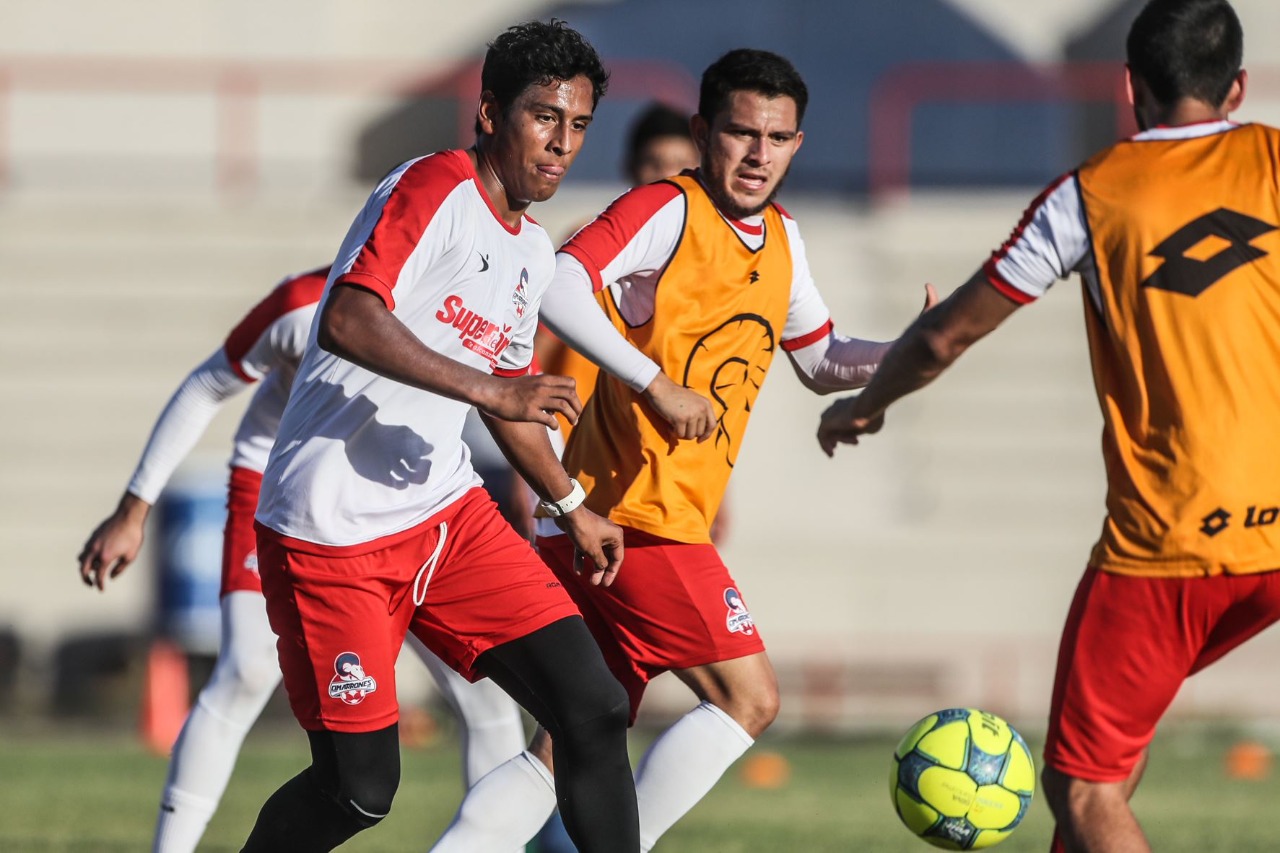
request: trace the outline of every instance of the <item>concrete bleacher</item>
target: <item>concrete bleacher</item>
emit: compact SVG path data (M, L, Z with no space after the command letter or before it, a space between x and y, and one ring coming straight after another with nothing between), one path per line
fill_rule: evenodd
M812 436L825 400L806 392L780 359L758 405L731 487L732 531L724 552L776 658L789 694L787 721L835 727L900 716L927 704L988 704L1035 722L1047 703L1057 632L1102 517L1103 486L1098 451L1100 422L1091 388L1078 283L1067 282L1016 316L926 392L895 407L883 433L825 459ZM148 554L102 596L81 586L73 559L87 533L114 506L154 418L184 373L209 353L248 305L285 273L327 261L362 194L353 191L302 208L267 199L231 207L203 201L116 204L34 203L0 208L0 252L10 273L0 325L0 382L9 415L0 421L4 464L0 621L16 627L38 662L61 638L92 631L147 632L153 616L154 567ZM920 308L925 280L946 292L966 278L1016 219L1031 190L1019 194L922 196L865 209L805 198L786 199L802 226L816 275L840 329L859 336L889 340ZM1203 676L1186 712L1216 708L1223 695L1239 696L1240 712L1273 711L1277 698L1253 686L1246 661L1271 649L1271 638ZM569 189L538 213L550 232L558 233L607 201L616 187ZM199 446L204 465L218 470L244 399L230 403ZM655 707L681 691L659 688Z

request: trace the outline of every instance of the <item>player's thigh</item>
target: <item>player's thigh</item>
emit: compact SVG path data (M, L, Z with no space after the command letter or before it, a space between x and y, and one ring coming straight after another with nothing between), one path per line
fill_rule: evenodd
M474 669L476 658L492 648L524 636L561 619L580 614L554 574L542 562L527 540L516 533L500 514L496 506L481 489L473 489L458 505L448 521L447 539L432 577L414 612L410 629L429 650L470 681L479 677Z
M1079 584L1069 612L1060 647L1045 752L1046 762L1064 775L1092 782L1111 783L1126 780L1140 761L1160 719L1190 671L1203 639L1185 626L1186 579L1127 577L1089 568Z
M694 667L760 654L766 647L736 582L713 545L678 543L625 527L627 559L611 587L597 587L558 564L557 573L563 583L574 586L579 597L586 597L601 614L620 647L637 667L654 675L662 671Z
M394 667L413 609L403 606L405 584L413 579L409 558L416 558L416 548L390 554L380 551L354 557L323 556L290 550L259 528L259 558L271 627L278 636L279 660L291 706L303 728L344 732L367 732L384 728L398 721Z
M1237 647L1280 620L1280 570L1239 576L1223 576L1205 580L1213 582L1221 599L1220 612L1191 670L1194 674L1215 662Z

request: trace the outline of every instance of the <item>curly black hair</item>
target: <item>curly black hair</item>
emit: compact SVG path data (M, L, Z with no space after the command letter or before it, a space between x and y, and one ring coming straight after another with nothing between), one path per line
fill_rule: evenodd
M726 53L704 71L701 82L698 112L709 124L725 108L732 92L747 91L761 94L768 98L784 96L792 98L796 104L798 125L802 122L808 99L807 86L791 62L778 54L762 50L739 48Z
M510 27L489 44L481 72L481 89L490 92L505 115L518 97L530 86L570 80L585 75L591 82L593 89L593 110L607 90L609 77L594 47L578 32L561 20L553 19L549 22L532 21ZM478 120L475 132L481 133Z

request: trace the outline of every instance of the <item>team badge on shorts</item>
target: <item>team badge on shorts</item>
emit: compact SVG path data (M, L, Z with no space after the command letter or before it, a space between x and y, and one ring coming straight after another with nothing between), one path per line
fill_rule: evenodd
M754 634L754 622L739 593L735 588L727 588L724 592L724 600L728 610L726 618L726 627L730 633L742 633L748 636Z
M247 555L243 563L243 569L252 573L257 577L259 574L259 565L256 550Z
M349 705L358 705L370 694L378 689L376 680L365 673L358 655L353 652L343 652L334 660L335 675L329 686L329 698L336 698Z

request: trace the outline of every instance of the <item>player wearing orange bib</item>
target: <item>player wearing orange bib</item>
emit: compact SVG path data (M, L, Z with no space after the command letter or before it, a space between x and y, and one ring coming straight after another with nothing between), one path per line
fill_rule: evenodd
M639 764L636 776L642 850L650 850L665 831L702 797L777 715L777 682L757 625L709 535L761 386L776 353L786 352L806 385L819 392L861 387L889 346L837 335L808 267L799 228L773 198L803 137L800 126L808 96L803 81L787 59L763 51L735 49L706 69L692 131L701 155L700 169L626 193L562 247L553 284L543 302L543 318L553 331L605 368L567 444L564 463L586 492L586 505L624 528L627 568L605 595L577 581L574 546L545 519L540 522L539 551L579 606L611 669L629 692L633 716L650 679L672 670L702 702L657 739ZM504 764L473 789L436 853L505 851L529 839L555 803L530 785L518 800L504 779L518 770ZM716 423L704 441L679 443L639 390L657 371L711 399ZM543 734L530 749L546 764L552 757ZM612 340L630 342L620 354L607 344ZM603 293L604 314L590 296Z
M1095 383L1104 419L1103 447L1108 483L1106 520L1070 609L1060 650L1046 746L1045 790L1058 824L1055 851L1147 851L1149 846L1127 802L1141 776L1154 728L1185 679L1280 619L1280 455L1273 449L1280 413L1280 130L1226 121L1244 98L1241 26L1226 0L1152 0L1136 18L1128 38L1129 78L1141 134L1100 153L1050 187L1035 201L1010 239L969 282L909 330L860 397L840 401L824 414L818 435L826 451L879 428L888 404L925 384L1016 309L1074 270L1083 277L1088 333Z

